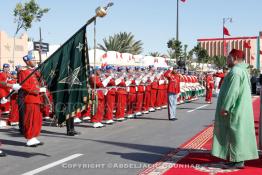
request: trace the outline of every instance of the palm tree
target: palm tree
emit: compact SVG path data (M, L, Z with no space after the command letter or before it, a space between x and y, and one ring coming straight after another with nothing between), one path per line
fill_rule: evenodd
M193 50L197 58L198 63L206 63L208 62L210 57L209 58L207 50L203 49L199 43L198 45L193 48Z
M109 36L109 38L107 39L105 38L103 39L104 45L100 44L98 44L98 48L103 50L106 51L115 51L123 53L130 53L135 55L136 54L141 54L143 50L142 46L143 44L141 40L136 41L134 38L134 35L131 33L122 32L118 33L113 35L115 36Z
M169 55L162 54L159 52L150 52L149 55L155 57L160 57L167 58L168 56Z
M174 53L176 52L171 49L167 51L168 53L168 57L171 59L175 59L176 54Z
M225 66L226 64L226 57L224 56L214 56L213 58L213 62L217 67L221 67L220 68Z
M193 57L194 51L192 50L190 50L186 56L186 65L187 65L189 70L193 70L192 61L193 63Z
M177 60L181 60L183 58L182 51L182 43L174 38L170 39L167 43L168 48L172 50L174 52L175 56L175 57Z

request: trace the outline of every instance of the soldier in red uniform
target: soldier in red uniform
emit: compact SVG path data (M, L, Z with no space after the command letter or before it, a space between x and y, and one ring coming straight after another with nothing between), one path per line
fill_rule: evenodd
M165 82L166 80L163 73L162 71L159 79L158 86L157 99L156 104L157 108L156 109L160 110L164 103L164 97L165 99L164 95L166 88L166 82Z
M116 95L116 88L114 87L115 85L115 80L113 78L109 78L113 75L112 74L113 67L109 65L107 65L106 68L106 78L104 82L103 82L107 89L107 93L105 95L105 112L104 116L105 124L112 124L114 123L113 118L113 112L115 107Z
M10 109L10 115L7 121L8 121L8 124L12 126L17 125L18 125L19 121L19 113L17 100L18 96L18 93L16 92L13 94L12 95L10 99L11 108ZM9 84L13 84L17 83L17 73L16 71L12 71L11 74L11 78L13 78L7 81Z
M1 105L3 105L7 103L7 101L5 97L7 96L5 95L8 95L6 91L1 88L8 88L8 89L12 88L13 90L17 90L21 87L17 84L9 84L9 82L7 80L7 76L3 76L6 74L2 74L0 80L1 78L0 85L1 89L0 90L0 94L1 102L0 100ZM6 155L4 151L0 150L0 157L5 157ZM10 70L9 69L10 66L6 64L4 65L4 69L5 67L8 68L7 70L4 71ZM1 116L1 112L0 110L0 114Z
M127 95L126 86L126 82L124 78L125 74L124 76L125 69L122 67L118 67L118 71L120 72L122 76L117 78L115 81L115 82L118 87L116 93L116 114L115 116L117 121L121 121L120 122L125 120L125 110L127 102Z
M144 86L142 82L143 72L139 71L141 70L140 67L136 67L137 75L139 75L139 77L137 77L135 81L136 83L136 102L135 117L143 115L142 114L142 108L144 97Z
M163 109L167 108L168 100L168 93L167 95L168 91L168 86L169 80L165 77L164 76L165 82L164 83L165 85L163 91L163 97L162 108L165 108ZM166 69L165 71L167 71Z
M133 69L131 67L127 67L127 94L128 92L127 97L127 118L133 118L134 116L136 100L136 86L133 73Z
M25 81L21 88L23 90L24 94L24 103L25 107L24 120L23 126L24 128L24 135L27 140L26 145L30 147L34 147L38 145L42 145L43 143L38 140L37 138L40 134L42 125L42 119L41 106L42 102L41 93L45 93L46 92L46 88L45 87L41 87L40 83L37 78L39 76L36 71L32 76ZM20 83L34 71L34 66L35 68L36 63L31 54L23 57L24 62L26 63L27 67L26 69L20 71L18 79L19 84Z
M177 120L176 112L177 98L178 94L179 96L180 90L180 78L178 73L176 72L175 67L174 67L172 71L170 70L166 71L164 75L169 81L168 88L168 114L169 120L175 121L176 120Z
M157 92L158 90L158 79L156 75L155 74L155 68L153 67L151 67L151 71L153 75L152 74L151 81L152 81L151 86L151 101L149 110L150 112L154 112L156 107Z
M218 88L219 90L224 80L224 78L227 74L228 72L228 68L227 67L223 67L223 72L214 74L215 77L217 77L221 78L219 82Z
M24 93L22 89L21 89L16 93L18 93L17 102L19 109L18 107L19 113L19 130L22 135L23 133L24 113L24 104L23 97L24 99L23 95L24 96L23 92ZM19 74L22 69L23 71L23 67L20 65L16 65L15 68L17 73L17 77L19 77Z
M90 78L90 87L95 90L94 91L93 98L97 98L97 107L95 110L93 109L96 112L91 114L91 121L93 124L93 128L100 128L104 126L102 123L104 112L104 103L105 99L104 96L104 92L105 88L103 91L104 86L100 78L101 74L101 70L97 67L95 67L95 74L93 74ZM94 89L94 88L96 87L98 89ZM93 106L95 106L94 103Z
M11 75L9 71L10 71L10 65L5 63L4 65L3 63L3 72L0 73L0 90L4 97L8 95L10 91L10 85L9 87L10 83L8 86L8 81L11 77ZM9 113L10 109L10 102L8 98L7 101L8 99L7 103L3 104L0 105L1 114L2 113Z
M206 99L205 99L207 103L211 103L212 99L212 94L214 86L214 82L213 77L211 72L209 72L206 77L205 79L206 83Z
M150 78L151 74L150 76L145 76L147 77L143 78L143 80L145 87L144 99L143 108L143 112L144 114L148 114L149 113L149 109L151 101L151 82Z

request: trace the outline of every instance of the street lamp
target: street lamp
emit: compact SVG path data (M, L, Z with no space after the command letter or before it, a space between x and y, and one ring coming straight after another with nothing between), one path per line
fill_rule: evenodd
M228 18L223 18L223 56L225 56L225 37L224 34L225 36L224 30L225 24L228 20L231 24L233 22L231 17L226 17Z

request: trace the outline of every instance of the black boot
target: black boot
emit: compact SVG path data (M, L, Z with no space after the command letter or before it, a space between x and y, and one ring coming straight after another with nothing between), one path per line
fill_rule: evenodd
M71 117L66 121L67 131L67 135L70 136L80 135L80 132L76 132L74 128L74 119L75 118Z

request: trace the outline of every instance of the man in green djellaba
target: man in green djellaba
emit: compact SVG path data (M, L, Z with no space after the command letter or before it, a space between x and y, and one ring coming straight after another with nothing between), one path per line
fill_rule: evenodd
M224 164L223 168L228 169L243 169L245 166L244 161L258 158L258 153L255 133L253 112L249 73L248 72L248 65L244 63L244 54L242 50L232 49L227 58L227 65L231 69L225 78L220 90L216 108L213 140L212 155L225 160L227 160L230 162Z

